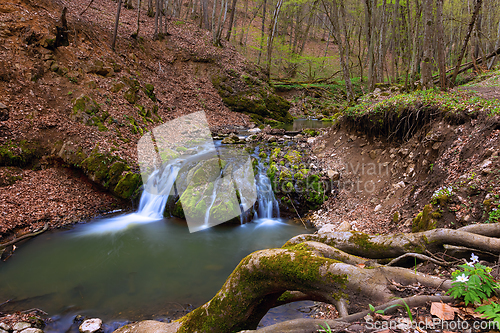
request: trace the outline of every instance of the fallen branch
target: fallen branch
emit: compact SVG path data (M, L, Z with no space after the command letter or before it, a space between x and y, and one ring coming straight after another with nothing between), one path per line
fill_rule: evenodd
M26 234L20 237L5 243L1 244L0 245L0 251L4 250L5 248L18 242L24 239L36 236L48 230L49 225L47 222L42 229L38 231L32 233Z

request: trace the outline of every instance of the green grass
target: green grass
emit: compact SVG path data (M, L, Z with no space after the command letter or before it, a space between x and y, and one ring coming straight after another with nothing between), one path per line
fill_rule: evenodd
M471 96L471 92L444 92L433 89L423 91L419 91L397 95L380 102L373 104L369 102L364 102L352 107L347 108L344 112L346 116L355 118L361 116L369 114L377 115L391 110L399 113L405 109L412 108L418 105L431 108L436 108L445 113L462 113L473 114L479 111L484 111L490 116L500 114L500 101L496 100L487 100L478 96Z

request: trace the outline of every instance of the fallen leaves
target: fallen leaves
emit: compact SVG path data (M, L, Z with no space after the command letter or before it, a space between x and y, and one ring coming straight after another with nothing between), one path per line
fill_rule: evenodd
M437 316L439 319L444 320L453 320L455 317L455 312L459 309L450 306L447 304L439 302L432 302L430 312L433 315Z

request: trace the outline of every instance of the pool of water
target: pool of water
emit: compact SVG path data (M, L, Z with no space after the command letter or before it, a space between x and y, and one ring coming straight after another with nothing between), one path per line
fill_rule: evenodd
M334 123L335 122L327 121L329 122L319 120L317 119L294 119L293 123L285 124L280 125L278 128L282 128L286 130L287 131L299 131L308 128L314 129L317 128L324 128L331 127Z
M95 220L89 223L78 225L70 230L45 233L27 242L21 244L9 260L0 264L0 303L11 300L0 307L0 311L24 310L39 307L51 316L71 313L99 317L105 320L137 320L147 318L174 318L191 307L197 307L213 297L242 258L254 251L266 248L282 246L288 239L298 234L309 232L303 226L295 225L276 219L263 219L238 226L221 226L190 234L184 221L172 218L147 223L133 224L113 232L93 232L106 229L105 225L110 223L109 219Z

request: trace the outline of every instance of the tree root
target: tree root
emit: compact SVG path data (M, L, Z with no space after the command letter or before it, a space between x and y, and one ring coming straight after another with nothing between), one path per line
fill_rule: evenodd
M416 253L407 253L405 254L400 256L390 261L386 266L392 266L403 259L407 258L412 257L425 261L429 261L438 265L443 266L448 266L451 264L449 263L444 261L440 261L425 255Z
M271 249L254 252L242 260L216 295L208 302L173 323L163 325L171 332L230 332L255 329L263 316L273 307L300 300L312 300L325 302L336 305L342 317L339 321L326 320L331 327L345 328L346 323L362 319L367 313L368 304L378 305L376 309L384 309L393 304L403 304L402 300L392 300L398 293L399 285L406 286L416 284L430 288L435 292L439 290L446 291L451 287L451 281L415 272L405 268L389 266L406 257L415 257L442 265L447 263L430 257L433 253L443 252L446 245L463 246L500 255L500 239L493 237L499 234L500 224L492 224L483 229L471 226L459 230L437 229L419 233L376 236L355 232L342 232L327 234L302 235L292 238L281 249ZM315 331L325 320L304 320L300 319L282 323L261 329L258 333L281 332L291 332L298 333ZM450 301L449 297L428 295L410 297L403 300L410 308L430 301ZM139 326L129 325L116 332L138 332ZM394 259L389 265L381 265L377 261ZM348 316L348 311L357 313ZM344 300L349 300L349 308Z

